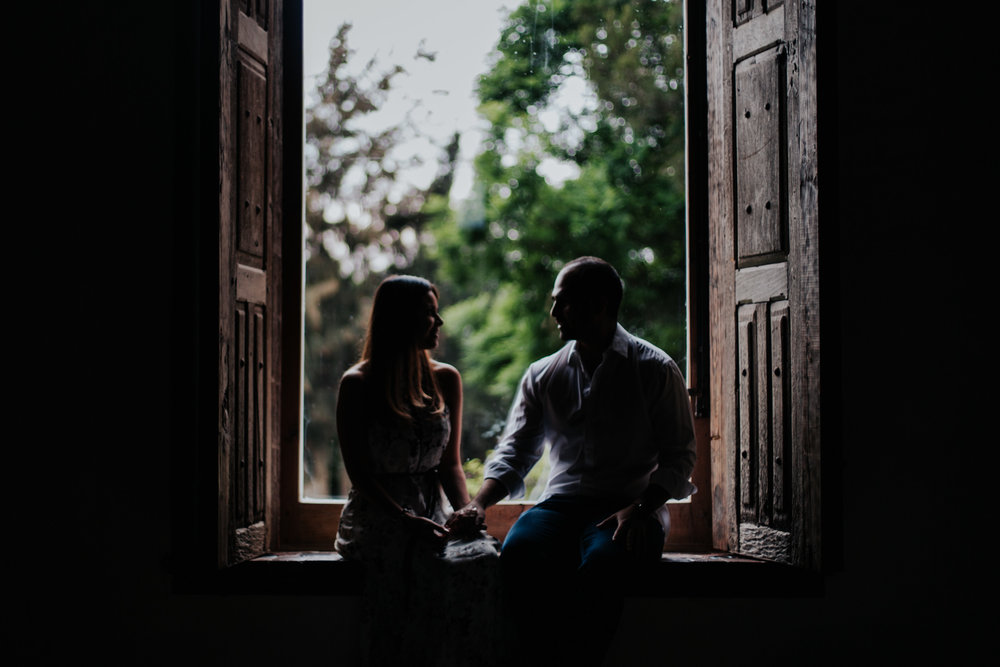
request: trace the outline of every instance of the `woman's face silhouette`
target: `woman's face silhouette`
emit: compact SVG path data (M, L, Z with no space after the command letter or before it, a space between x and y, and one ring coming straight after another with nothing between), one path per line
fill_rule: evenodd
M440 329L443 323L438 311L438 299L433 291L428 291L425 296L419 314L417 329L417 336L418 346L422 349L433 349L438 346Z

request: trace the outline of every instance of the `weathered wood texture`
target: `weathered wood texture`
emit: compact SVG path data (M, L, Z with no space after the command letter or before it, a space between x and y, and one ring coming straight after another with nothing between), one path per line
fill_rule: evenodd
M792 183L791 201L798 205L790 212L790 251L789 292L796 297L789 302L791 381L789 391L797 403L790 417L790 435L795 445L792 449L792 466L795 495L792 518L796 530L792 546L792 562L821 569L822 541L820 403L820 285L818 119L816 35L816 0L801 0L787 20L796 28L796 38L790 49L790 60L795 66L789 71L789 88L797 93L792 97L798 108L791 114L795 121L789 128L790 163L797 166Z
M732 89L731 84L733 54L731 3L721 0L709 0L706 4L706 45L708 181L709 255L710 398L710 424L713 512L713 545L720 550L729 551L737 548L737 516L736 407L735 280L732 175L734 171L732 144Z
M786 421L788 393L786 389L787 375L783 368L787 357L788 305L787 300L743 305L738 308L739 414L740 520L788 530L787 502L789 453Z
M708 75L709 210L712 488L715 515L713 538L714 547L812 567L819 567L819 391L817 195L814 7L794 3L715 0L707 5Z
M280 30L281 20L280 3L262 0L253 3L226 1L220 3L219 245L220 303L219 560L220 567L251 558L268 549L273 521L269 507L276 470L277 415L280 408L276 380L280 376L281 304L281 215L273 203L281 197L281 135L280 130L281 86Z
M785 126L784 81L784 47L778 46L737 63L735 69L735 124L737 176L736 181L737 258L740 266L766 261L777 256L779 261L786 250L786 223L782 205L784 201Z

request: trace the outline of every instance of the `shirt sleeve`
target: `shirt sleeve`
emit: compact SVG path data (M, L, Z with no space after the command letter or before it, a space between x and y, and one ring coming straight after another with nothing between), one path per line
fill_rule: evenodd
M522 497L525 491L524 479L541 457L544 451L544 432L541 406L538 395L537 386L532 377L532 369L530 368L522 378L510 410L504 432L497 447L487 461L484 477L497 479L508 490L510 500Z
M695 464L696 452L693 417L685 381L678 366L672 359L666 363L663 387L652 404L650 417L653 430L653 436L659 444L658 466L650 478L650 483L655 483L667 490L671 498L683 499L695 492L696 488L689 480Z

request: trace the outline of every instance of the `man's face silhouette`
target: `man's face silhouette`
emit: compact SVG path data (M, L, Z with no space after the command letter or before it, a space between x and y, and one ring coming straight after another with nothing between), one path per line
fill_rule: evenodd
M578 340L589 341L598 330L599 313L598 306L592 294L588 294L580 285L578 280L574 280L574 269L571 267L560 272L557 277L552 292L552 307L549 313L557 323L561 340Z

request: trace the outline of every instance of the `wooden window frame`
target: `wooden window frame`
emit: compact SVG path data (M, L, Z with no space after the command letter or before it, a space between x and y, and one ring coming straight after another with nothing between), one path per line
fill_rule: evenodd
M300 0L285 1L284 136L297 139L283 142L284 179L281 196L285 222L280 236L283 267L281 310L282 327L280 376L274 379L274 397L281 403L276 418L277 441L268 448L276 458L268 468L277 470L268 483L268 553L235 565L210 567L218 576L204 579L205 550L180 559L184 575L178 577L178 587L204 590L204 585L234 592L349 594L359 591L358 571L332 551L341 503L303 501L300 496L302 240L297 230L303 205L301 162L302 142L302 8ZM710 397L709 205L710 191L708 172L709 153L706 0L685 1L687 159L688 307L688 375L699 452L693 480L700 490L690 502L670 504L673 527L664 556L665 574L636 595L821 595L824 584L819 567L798 568L755 558L746 558L730 551L724 511L719 510L718 468L725 468L727 454L714 436L709 435ZM489 510L490 531L500 538L529 503L504 502ZM207 545L216 539L209 523L193 527L185 525L182 532ZM207 504L214 491L206 485L201 496ZM206 444L213 436L207 427L203 433ZM206 162L210 162L215 151L205 151ZM204 468L213 468L211 460L203 458ZM677 566L685 568L683 576L677 577ZM723 498L733 490L721 489ZM208 353L214 341L205 342ZM210 120L211 110L206 108L206 120Z
M707 186L702 177L688 178L689 202L687 209L688 245L688 382L695 418L697 461L692 480L699 491L688 501L670 503L671 528L664 552L704 552L712 549L711 467L707 407L707 269ZM279 528L271 546L274 551L332 551L343 500L308 500L302 497L301 466L301 364L282 364L280 431ZM284 235L287 241L283 251L284 273L283 358L302 360L302 282L301 275L302 253L300 221L289 214ZM692 113L687 112L693 100L704 100L704 58L689 58L685 73L687 136L687 173L703 174L706 160L704 104L697 105ZM286 94L289 100L303 100L301 16L287 21L285 38ZM532 502L503 501L487 510L488 532L502 541L519 514L532 506ZM295 156L291 141L285 141L285 191L300 200L286 199L290 211L302 211L301 144ZM704 50L704 29L692 30L691 17L685 15L685 42L693 35L695 40L685 47ZM284 120L289 137L301 136L300 108L294 117ZM690 73L691 63L703 65ZM704 17L703 6L696 16ZM693 7L702 3L685 3Z

